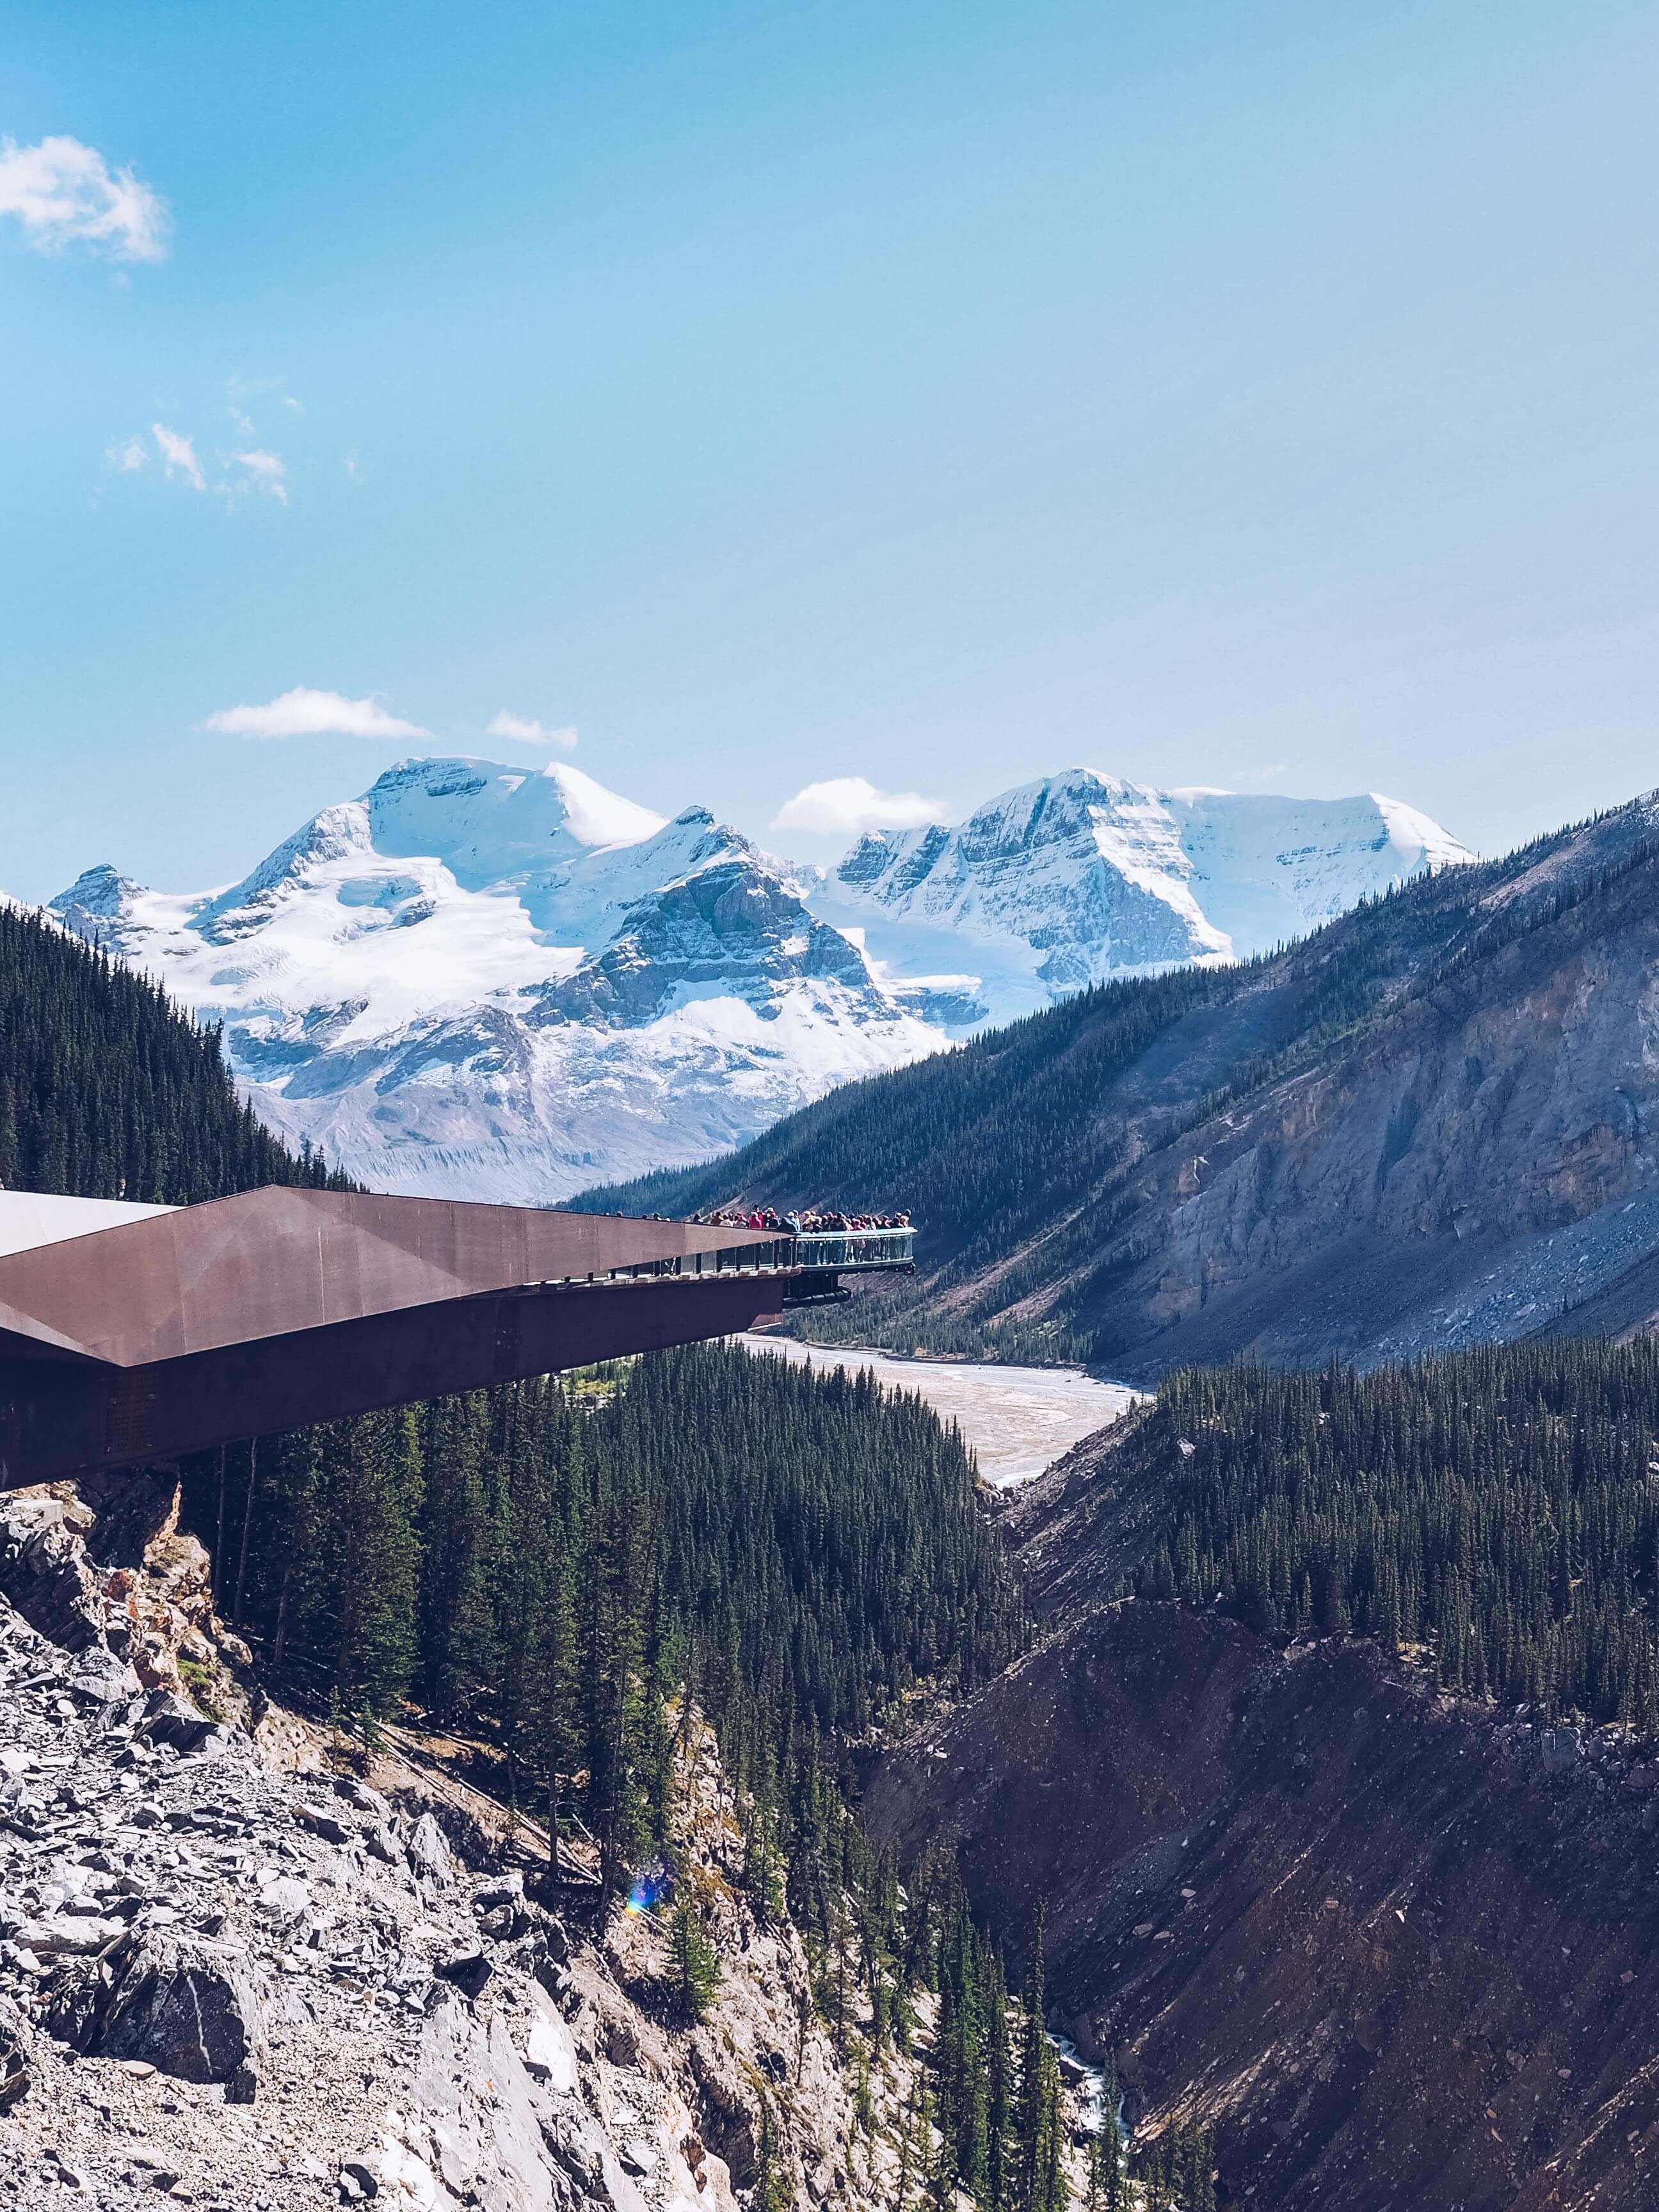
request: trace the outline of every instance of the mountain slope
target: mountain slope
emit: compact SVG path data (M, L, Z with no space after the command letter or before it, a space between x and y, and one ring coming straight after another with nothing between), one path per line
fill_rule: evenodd
M1650 837L1659 806L1648 799L1496 862L1436 873L1366 905L1286 951L1254 963L1109 985L939 1060L836 1095L781 1125L729 1163L605 1196L674 1211L738 1194L798 1204L835 1191L868 1206L908 1206L923 1224L919 1278L842 1319L884 1340L935 1347L1084 1350L1130 1374L1248 1351L1294 1363L1527 1334L1555 1325L1564 1306L1638 1322L1659 1300L1641 1270L1659 1245L1659 1164L1647 1134L1659 1101L1651 978L1659 958L1659 872Z
M1195 2117L1215 2130L1228 2197L1329 2212L1461 2203L1468 2212L1647 2205L1659 2136L1652 1905L1656 1637L1651 1601L1652 1453L1659 1355L1651 1344L1493 1348L1369 1376L1187 1370L1165 1382L1156 1405L1083 1443L1015 1498L1005 1518L1042 1640L970 1704L877 1765L864 1804L872 1827L912 1853L956 1845L975 1905L1005 1927L1027 1927L1046 1898L1052 1990L1083 2049L1113 2053L1143 2134Z
M1030 1926L1045 1903L1054 2014L1087 2057L1112 2057L1140 2143L1195 2121L1214 2131L1225 2199L1297 2211L1646 2212L1659 2146L1654 2025L1659 1921L1653 1905L1651 1765L1574 1732L1504 1722L1447 1700L1362 1643L1275 1648L1237 1623L1139 1601L1092 1609L1060 1628L969 1707L877 1772L863 1806L873 1832L910 1853L956 1846L975 1909L1005 1927Z

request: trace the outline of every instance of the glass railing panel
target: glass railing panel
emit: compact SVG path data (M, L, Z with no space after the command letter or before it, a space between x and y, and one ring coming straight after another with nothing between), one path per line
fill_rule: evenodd
M862 1231L807 1231L794 1240L794 1255L797 1266L830 1267L890 1265L914 1259L914 1231L909 1230L885 1230Z

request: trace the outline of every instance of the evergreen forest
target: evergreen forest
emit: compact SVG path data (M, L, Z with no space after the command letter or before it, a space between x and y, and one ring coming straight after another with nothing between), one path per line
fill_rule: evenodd
M159 988L33 912L0 906L0 1188L164 1204L190 1204L267 1183L343 1187L318 1158L294 1156L240 1102L224 1064L217 1031L200 1027L171 1004Z
M1132 1579L1138 1594L1222 1607L1264 1633L1369 1635L1387 1644L1428 1645L1446 1687L1533 1706L1544 1717L1575 1716L1659 1735L1659 1344L1555 1341L1476 1349L1362 1375L1334 1366L1315 1375L1247 1366L1175 1373L1127 1448L1126 1510L1148 1507L1154 1536Z

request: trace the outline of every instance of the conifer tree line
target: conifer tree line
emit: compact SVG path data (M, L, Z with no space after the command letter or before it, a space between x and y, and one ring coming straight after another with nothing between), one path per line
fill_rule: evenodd
M189 1204L266 1183L346 1188L317 1158L295 1158L240 1101L223 1061L218 1031L200 1027L171 1004L158 987L27 909L0 908L0 1187L154 1203Z
M1133 1577L1138 1594L1220 1606L1262 1632L1370 1635L1388 1645L1431 1642L1441 1681L1449 1688L1530 1705L1545 1716L1621 1723L1650 1737L1659 1731L1659 1346L1650 1340L1624 1345L1566 1340L1478 1349L1358 1375L1334 1365L1321 1375L1255 1368L1182 1371L1166 1380L1132 1450L1133 1493L1156 1502L1157 1540Z

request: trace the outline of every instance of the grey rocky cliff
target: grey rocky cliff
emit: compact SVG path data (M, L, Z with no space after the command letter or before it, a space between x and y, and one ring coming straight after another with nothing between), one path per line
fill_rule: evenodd
M52 1579L76 1599L64 1611L74 1650L42 1633L0 1594L0 2203L26 2212L69 2201L130 2208L137 2188L226 2212L279 2212L353 2203L505 2212L738 2211L754 2179L764 2106L794 2204L876 2209L890 2202L895 2155L855 2126L853 2081L811 2010L805 1958L793 1929L759 1925L741 1892L740 1808L706 1729L684 1722L675 1837L723 1968L707 2020L693 2029L670 2012L667 1928L622 1910L595 1922L581 1887L538 1894L543 1850L489 1802L424 1777L389 1743L374 1757L249 1692L244 1646L217 1632L199 1547L177 1533L166 1489L126 1506L152 1529L125 1566L97 1564L101 1518L71 1493L31 1493L0 1501L0 1550L10 1587ZM907 2103L914 2069L890 2059L873 2087L878 2112ZM178 1685L182 1678L225 1718L201 1711ZM49 1576L26 1565L33 1547L51 1555Z

